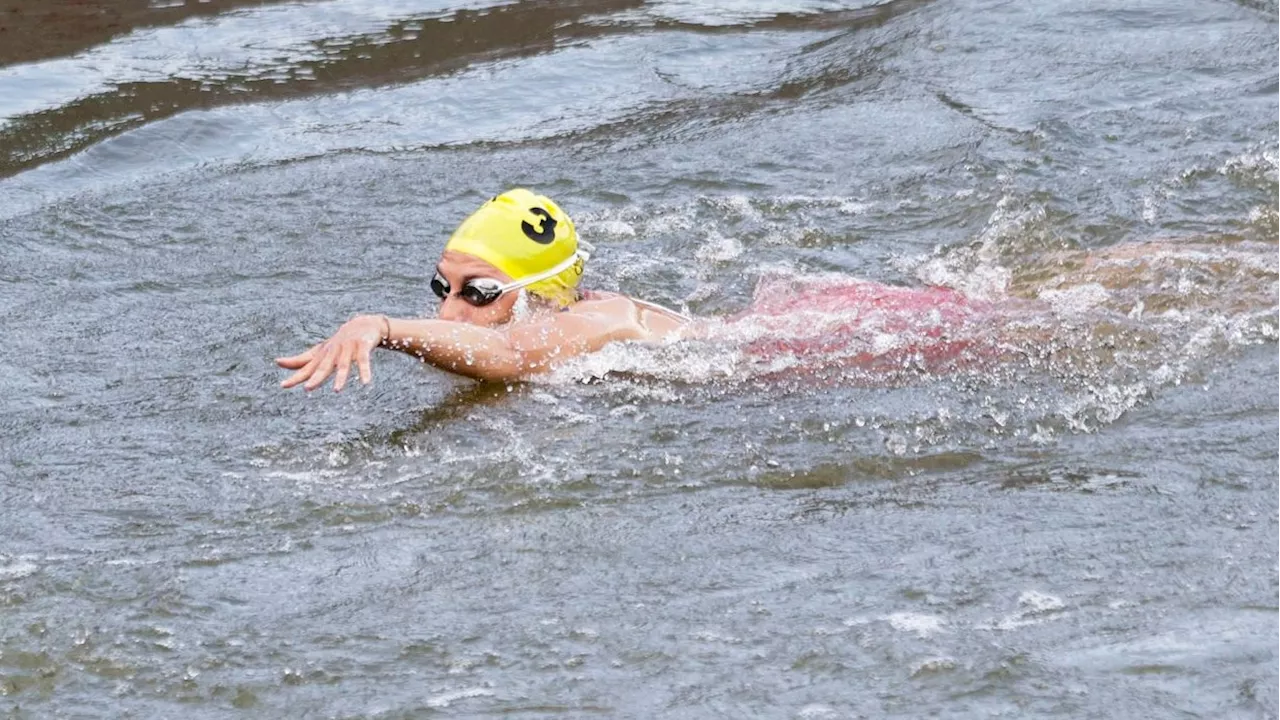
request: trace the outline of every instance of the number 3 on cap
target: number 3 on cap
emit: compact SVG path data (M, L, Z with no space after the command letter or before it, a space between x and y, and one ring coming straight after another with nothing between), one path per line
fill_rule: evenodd
M539 226L535 229L528 221L522 221L521 228L524 234L530 239L541 244L550 244L555 238L555 228L558 222L551 217L549 212L540 207L529 208L530 213L540 218Z

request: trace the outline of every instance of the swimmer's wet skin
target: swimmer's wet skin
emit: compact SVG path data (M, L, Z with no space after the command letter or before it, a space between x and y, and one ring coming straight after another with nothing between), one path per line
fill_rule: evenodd
M579 240L573 222L554 201L524 189L515 189L491 199L459 226L447 243L429 287L442 300L437 319L401 319L378 315L360 315L341 326L331 337L296 356L276 359L281 367L297 371L281 383L286 389L301 384L309 391L322 386L332 375L335 390L344 389L353 363L363 384L372 381L370 353L377 346L404 352L441 369L479 380L498 381L516 380L551 369L557 363L619 341L656 342L677 336L690 319L662 307L616 294L579 291L578 287L591 247Z
M298 355L276 360L281 367L295 371L281 386L317 389L332 376L335 391L345 388L353 363L363 384L371 381L370 353L377 346L403 352L446 371L483 381L512 381L543 373L564 361L621 341L653 342L708 334L713 325L694 325L691 318L666 308L618 294L583 291L578 287L591 247L579 240L572 219L551 199L518 188L493 198L462 223L447 242L429 286L441 301L437 319L402 319L363 314L342 325L333 336ZM1009 288L1014 293L997 301L977 301L951 289L895 287L848 278L808 278L798 285L762 282L750 310L715 326L747 342L742 348L747 356L847 362L869 369L900 365L907 359L937 370L993 361L1009 353L1007 342L1030 330L1022 340L1041 346L1048 330L1040 323L1009 323L1019 317L1053 317L1051 309L1016 279ZM1182 258L1199 245L1157 240L1138 246L1079 251L1080 258L1064 263L1057 277L1038 277L1035 285L1048 289L1082 285L1129 288L1150 273L1134 275L1131 264L1141 259L1143 268L1160 270L1160 258ZM1275 263L1270 258L1254 269L1274 287ZM1208 293L1205 302L1221 294Z

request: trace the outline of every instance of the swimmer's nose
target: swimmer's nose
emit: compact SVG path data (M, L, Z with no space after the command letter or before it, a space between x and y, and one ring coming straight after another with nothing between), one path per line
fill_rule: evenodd
M458 321L466 321L469 314L470 306L460 298L453 296L449 296L444 299L439 309L438 316L441 320Z

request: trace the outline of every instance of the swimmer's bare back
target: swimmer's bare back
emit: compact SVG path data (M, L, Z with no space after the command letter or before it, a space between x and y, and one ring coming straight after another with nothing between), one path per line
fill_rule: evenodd
M616 321L620 327L618 337L646 342L655 342L679 338L690 323L690 319L675 311L649 302L638 300L619 294L593 291L586 293L583 299L563 311L569 313L580 313L604 316Z

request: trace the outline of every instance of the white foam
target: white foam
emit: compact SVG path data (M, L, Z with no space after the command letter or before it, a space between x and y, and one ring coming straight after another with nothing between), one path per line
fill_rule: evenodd
M945 656L937 656L924 659L914 664L911 671L911 676L915 677L923 674L943 672L955 669L957 664L953 658Z
M1024 612L1028 614L1041 614L1058 611L1065 608L1065 604L1060 598L1033 590L1029 590L1019 594L1018 605L1024 608Z
M1047 304L1059 315L1076 316L1081 315L1104 304L1111 299L1111 295L1102 285L1095 283L1088 283L1068 288L1045 290L1038 294L1039 299Z
M626 238L634 238L637 234L636 228L630 223L620 220L604 220L580 224L584 231L583 235L600 236L606 236Z
M871 203L848 200L840 203L837 209L841 214L850 215L864 215L873 208L875 204Z
M804 706L797 712L796 717L806 720L824 720L830 718L834 719L842 717L834 707L815 703Z
M735 259L743 254L743 244L735 238L724 236L713 230L709 232L705 242L694 251L695 258L707 262L723 262Z
M1021 592L1017 600L1020 609L994 622L975 626L980 629L1003 631L1009 631L1032 625L1039 624L1062 613L1066 607L1065 603L1058 597L1033 590Z
M1228 159L1217 171L1223 175L1240 175L1256 177L1276 182L1278 177L1278 168L1280 168L1280 153L1274 147L1256 152L1246 153Z
M445 708L460 700L479 697L490 697L494 696L494 691L486 688L477 687L473 688L464 688L443 693L430 697L425 701L427 706L433 708Z
M750 221L759 221L763 219L760 213L753 205L750 198L742 195L730 195L726 196L709 198L708 202L714 207L721 208Z
M602 378L614 373L627 373L652 378L697 383L712 382L737 376L741 365L741 354L733 347L693 342L652 345L620 342L609 344L597 352L572 358L545 375L533 378L535 382L554 384L576 384Z
M1269 205L1259 205L1250 210L1248 216L1248 222L1255 225L1269 220L1274 222L1276 218L1277 212L1276 207Z
M711 631L700 631L691 634L692 639L704 642L731 644L741 644L744 642L742 638L735 636L722 634Z
M876 203L860 198L841 196L786 195L773 198L769 204L784 205L799 205L803 207L834 207L840 214L849 215L863 215L876 208Z
M957 290L974 299L995 300L1005 297L1011 276L1010 270L997 264L977 260L975 251L965 250L930 258L899 258L893 263L901 270L911 272L917 279L928 285L951 288Z
M40 567L32 561L22 558L12 558L0 557L0 582L16 580L31 576L39 571Z
M1141 217L1149 226L1155 224L1157 217L1157 207L1158 199L1151 195L1147 195L1142 198L1142 206Z
M910 632L921 638L927 638L939 633L944 632L947 621L939 616L907 612L899 612L889 614L883 618L893 629L903 632Z

